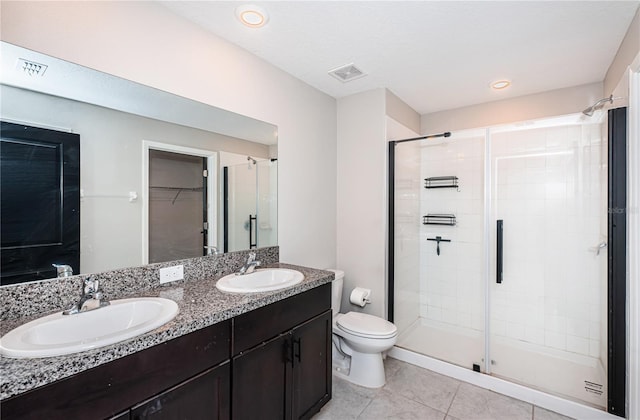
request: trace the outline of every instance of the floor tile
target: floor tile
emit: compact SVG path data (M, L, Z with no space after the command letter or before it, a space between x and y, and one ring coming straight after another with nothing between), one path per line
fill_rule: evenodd
M320 420L349 420L356 419L371 402L379 390L371 390L357 386L334 376L333 379L332 398L321 410L314 418Z
M400 370L402 366L408 364L406 363L390 357L386 357L384 360L384 365L385 375L387 380L395 375Z
M573 420L557 413L463 382L436 373L392 358L386 358L385 363L385 371L387 382L383 388L374 389L358 386L334 375L332 398L313 419L317 420L376 420L380 419L459 420Z
M445 413L398 395L393 394L383 389L361 414L358 418L360 420L377 420L382 419L405 420L415 419L416 420L445 420Z
M536 420L572 420L572 418L564 416L560 414L545 409L540 407L534 406L533 411L533 419Z
M461 420L531 420L532 416L533 408L531 404L508 397L488 390L465 383L462 383L459 388L448 412L449 415Z
M460 382L456 380L410 364L402 363L397 369L395 373L387 378L387 382L383 389L397 395L399 395L446 413L453 399L460 384Z

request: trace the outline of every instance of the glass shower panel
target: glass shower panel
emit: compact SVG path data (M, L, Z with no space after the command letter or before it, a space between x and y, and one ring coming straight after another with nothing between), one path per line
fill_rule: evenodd
M451 138L400 143L395 147L394 294L394 322L400 331L397 346L471 369L483 366L484 350L484 288L483 283L484 257L484 131L455 133Z
M257 218L256 222L257 228L257 247L275 246L277 242L277 160L264 160L257 162L256 168L257 172Z
M255 222L254 218L257 210L256 199L257 190L256 175L257 169L255 163L232 165L228 169L228 223L226 227L228 238L228 249L225 251L234 251L253 248L256 240Z
M599 252L598 245L607 241L601 230L602 203L606 201L606 154L599 124L583 124L575 117L576 122L538 128L505 130L491 130L491 181L492 185L490 303L490 333L491 374L542 390L600 407L606 407L606 353L606 305L602 299L606 292L606 253ZM499 252L499 236L502 237L502 252ZM501 236L498 228L500 220L503 227Z

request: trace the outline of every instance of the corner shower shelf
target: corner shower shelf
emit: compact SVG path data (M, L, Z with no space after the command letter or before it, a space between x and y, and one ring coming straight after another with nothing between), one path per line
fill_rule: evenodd
M425 216L423 216L423 225L439 225L456 226L456 216L452 214L428 214Z
M425 178L425 188L429 189L436 188L458 188L458 177L454 176L439 176L437 177L433 177Z

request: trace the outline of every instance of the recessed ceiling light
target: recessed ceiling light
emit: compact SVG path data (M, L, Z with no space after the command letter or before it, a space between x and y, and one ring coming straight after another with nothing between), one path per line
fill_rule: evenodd
M497 80L499 81L492 82L490 85L493 89L498 90L504 89L510 86L511 84L512 83L508 80Z
M236 15L239 20L245 25L254 28L258 28L264 26L268 21L268 15L266 11L262 8L258 6L254 5L243 5L236 8Z

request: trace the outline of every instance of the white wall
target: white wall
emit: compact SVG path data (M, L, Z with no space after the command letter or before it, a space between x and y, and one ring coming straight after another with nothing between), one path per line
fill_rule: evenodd
M385 89L378 89L338 99L337 126L338 139L337 156L337 267L345 271L342 312L361 309L349 304L349 295L355 286L372 289L371 303L361 311L380 316L385 316L385 273L386 205L385 201L386 179L385 171L386 153L385 110Z
M87 1L65 2L34 2L2 1L1 6L1 40L238 113L278 125L279 190L279 237L281 261L316 267L335 266L336 224L336 101L253 55L205 31L201 28L171 13L155 2L97 2Z
M640 51L640 9L638 9L634 18L631 23L623 40L606 74L604 82L604 97L608 96L613 93L617 96L619 95L625 97L624 105L628 102L628 92L627 69L637 56ZM621 91L615 92L619 86L621 81L623 81L624 89Z
M421 132L425 134L493 126L503 124L570 114L580 112L603 97L602 83L595 83L561 89L509 99L496 101L455 109L426 114L421 116Z
M377 89L338 99L338 131L337 243L337 267L345 271L342 311L357 310L387 318L387 264L387 172L388 140L410 137L411 129L419 130L419 115L396 96L385 89ZM349 294L355 286L372 289L371 304L361 309L349 303Z

